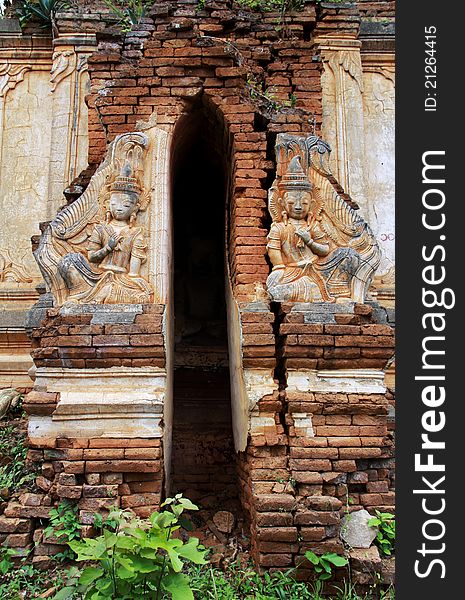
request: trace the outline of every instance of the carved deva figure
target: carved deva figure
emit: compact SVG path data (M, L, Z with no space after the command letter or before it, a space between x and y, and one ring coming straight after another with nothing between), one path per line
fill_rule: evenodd
M36 257L44 275L59 303L68 302L111 304L124 303L147 303L152 301L153 293L150 284L141 276L140 269L146 258L146 245L142 227L136 225L138 212L147 208L149 195L144 193L139 181L140 159L146 138L141 134L126 134L116 139L112 148L110 161L106 161L95 175L83 196L61 212L53 222L41 241ZM101 179L102 171L106 171L104 182L97 194L94 178Z
M308 138L279 134L277 142L278 176L269 193L269 207L273 222L268 237L267 249L273 268L267 280L267 288L273 300L297 302L341 302L352 300L363 302L369 284L379 261L379 251L371 232L366 224L336 192L332 184L330 174L323 169L322 155L329 151L329 147L316 136ZM312 152L320 156L320 164L312 164Z
M87 244L87 252L88 262L82 253L67 253L58 264L58 268L69 290L68 301L91 303L148 303L151 297L151 287L140 275L140 267L146 259L146 245L141 228L135 226L136 215L141 207L140 192L136 181L126 175L131 171L128 164L124 175L117 177L110 187L110 195L105 221L95 225Z

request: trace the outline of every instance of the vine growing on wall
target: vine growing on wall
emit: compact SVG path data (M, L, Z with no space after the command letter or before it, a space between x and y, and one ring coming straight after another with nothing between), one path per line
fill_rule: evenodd
M298 97L292 92L289 96L287 100L281 100L276 94L276 89L272 86L266 86L266 82L263 75L259 75L247 62L237 45L227 39L219 38L212 36L200 36L197 42L199 46L210 46L216 44L223 44L225 53L231 56L238 67L244 67L246 71L245 91L248 97L257 108L258 112L268 119L270 119L276 114L293 110L307 117L312 131L315 131L316 123L315 114L297 106Z

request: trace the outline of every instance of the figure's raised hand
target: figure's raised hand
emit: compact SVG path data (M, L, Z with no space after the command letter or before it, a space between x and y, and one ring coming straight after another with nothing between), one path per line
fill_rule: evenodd
M119 242L120 240L120 236L116 234L113 234L109 239L107 244L110 249L110 250L114 250Z
M309 244L313 241L308 230L303 228L296 228L295 232L304 242L304 243L308 245Z

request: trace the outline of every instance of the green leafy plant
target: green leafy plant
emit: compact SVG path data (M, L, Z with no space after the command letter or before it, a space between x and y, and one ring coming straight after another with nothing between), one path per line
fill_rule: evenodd
M99 530L101 534L105 528L110 531L116 531L118 527L119 522L117 518L113 518L114 513L110 513L105 519L101 513L95 513L93 517L93 528Z
M13 566L12 558L17 555L17 551L11 548L4 546L0 546L0 574L5 575Z
M32 18L36 18L44 28L51 27L55 38L58 32L56 25L56 14L61 11L68 9L72 4L66 0L22 0L19 4L17 11L21 27L25 27Z
M75 584L65 587L53 599L60 600L69 597L65 594L79 592L84 600L102 600L110 598L114 600L125 600L131 598L147 598L159 600L170 597L174 600L193 600L193 595L189 585L189 577L181 572L185 561L204 565L206 550L200 546L198 538L189 538L186 543L172 534L180 529L179 521L184 510L197 510L196 506L179 493L173 498L168 498L161 506L167 510L153 513L147 522L137 518L132 513L116 509L110 512L108 518L116 523L116 529L108 529L102 522L103 532L98 538L67 542L77 556L77 561L93 561L97 565L86 567Z
M369 596L365 593L362 597L358 594L354 585L351 581L344 580L343 587L336 587L337 591L337 595L336 595L334 600L369 600Z
M28 449L26 445L26 433L17 427L9 425L9 426L0 428L0 497L6 499L14 492L25 486L30 485L34 482L37 474L26 462Z
M311 591L306 583L296 581L292 576L293 569L283 572L258 574L253 565L248 563L244 565L238 560L229 565L225 570L214 568L210 565L202 566L190 566L189 571L192 589L195 593L196 600L240 600L244 599L251 600L314 600Z
M130 31L134 26L139 24L146 15L148 10L153 6L155 0L104 0L107 7L117 16L122 32L126 33Z
M50 582L53 576L37 569L31 564L27 564L28 557L24 557L19 565L11 565L5 573L0 572L0 593L3 600L19 600L25 598L37 598L39 594L50 588ZM14 553L18 556L18 553ZM71 600L69 596L68 600Z
M328 552L318 556L311 551L306 551L305 556L313 566L315 572L317 576L317 581L323 582L329 579L333 576L333 567L339 568L347 565L348 561L346 558L335 553Z
M372 518L368 521L368 525L379 528L376 536L375 543L384 556L390 556L394 552L395 540L395 515L390 513L386 513L375 510L376 516Z
M44 530L44 538L49 538L53 535L56 539L57 543L66 543L81 539L81 526L78 517L78 506L68 500L62 500L57 507L50 510L50 524ZM75 553L70 548L66 548L64 551L55 555L55 559L62 561L75 557Z

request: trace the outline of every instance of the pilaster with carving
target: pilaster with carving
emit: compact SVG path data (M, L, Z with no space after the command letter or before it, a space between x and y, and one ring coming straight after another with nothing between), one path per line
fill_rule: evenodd
M50 219L61 202L63 188L74 180L87 165L87 141L88 131L87 108L84 100L89 84L89 79L87 69L87 60L96 47L95 34L60 35L54 41L53 62L50 73L50 80L52 99L52 125L51 156L49 172L49 197L47 211Z
M364 148L363 137L364 126L363 99L364 85L360 52L361 44L357 39L348 37L330 38L319 38L315 41L320 47L324 68L322 77L323 99L323 136L333 149L331 169L347 193L364 209L364 190L363 167Z

